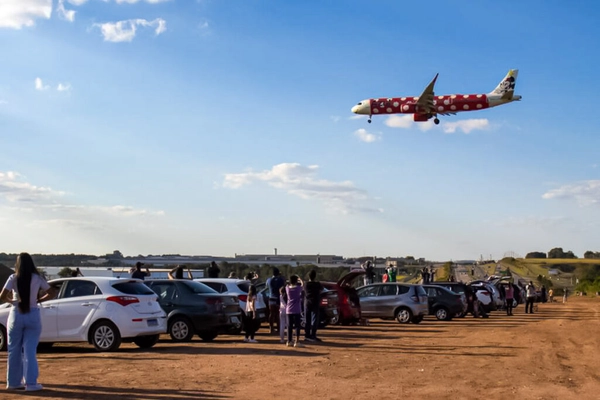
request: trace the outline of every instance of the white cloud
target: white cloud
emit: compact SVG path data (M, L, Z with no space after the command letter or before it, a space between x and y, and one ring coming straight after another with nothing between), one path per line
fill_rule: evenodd
M136 31L138 26L155 28L155 34L158 35L166 31L166 21L160 18L157 18L151 21L143 19L133 19L114 22L110 22L99 24L95 24L92 26L100 28L105 41L114 42L131 42L136 35Z
M78 6L79 6L87 2L87 0L67 0L67 2L73 5Z
M269 170L265 170L261 172L249 172L225 175L223 186L232 189L237 189L258 181L265 182L271 186L303 199L321 201L326 207L346 214L356 212L383 212L383 210L370 207L368 203L374 201L365 190L358 188L350 181L335 182L317 178L318 165L303 166L298 163L283 163L274 166Z
M486 130L490 127L488 119L468 119L466 120L462 120L451 122L444 122L442 125L444 133L455 133L457 129L462 130L465 134L469 134L472 130Z
M68 83L62 84L64 83L59 83L57 87L57 91L70 91L71 89L71 85Z
M70 221L74 221L78 224L86 224L86 221L102 222L107 217L118 217L164 216L164 211L154 211L121 205L110 206L69 204L65 201L66 196L65 192L59 191L46 187L37 186L25 181L21 175L12 171L0 172L0 206L4 201L11 208L17 209L21 212L37 212L43 217L43 221L62 221L71 225Z
M330 119L335 123L339 122L341 118L340 116L330 116Z
M39 91L43 91L49 89L49 86L43 84L43 82L41 78L37 77L35 80L35 89Z
M427 131L435 126L432 120L429 120L425 122L414 122L413 116L411 113L406 115L392 115L388 117L384 123L389 127L407 129L411 128L416 125L421 131Z
M59 17L65 20L72 22L74 21L76 12L73 10L69 10L65 9L64 4L64 0L58 0L56 11Z
M559 188L551 190L543 194L542 198L547 199L561 199L574 200L581 206L588 206L598 204L600 203L600 180L589 180L568 185L564 185Z
M354 115L348 118L349 120L353 120L364 119L368 117L365 115Z
M376 141L381 140L381 134L377 134L369 133L366 129L360 128L354 132L354 135L360 140L367 143L371 143Z
M2 0L0 7L0 28L5 28L20 29L25 26L28 27L35 25L35 20L41 18L50 19L52 10L52 0Z

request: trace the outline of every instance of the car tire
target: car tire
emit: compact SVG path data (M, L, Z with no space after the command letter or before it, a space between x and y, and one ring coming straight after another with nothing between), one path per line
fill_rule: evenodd
M169 323L168 328L168 332L174 342L190 342L194 334L193 328L190 322L187 318L183 317L174 317Z
M410 323L413 317L412 313L410 309L405 307L400 307L396 312L395 317L398 322L402 324L406 324Z
M202 341L209 342L213 341L218 335L218 332L214 331L204 331L199 333L198 334L198 335Z
M1 325L0 326L0 351L6 351L7 349L7 342L8 340L7 335L7 331L5 327Z
M116 326L111 321L100 321L93 325L90 331L90 339L96 350L102 352L111 352L117 350L121 343L121 338L120 333Z
M417 324L421 323L423 321L424 317L424 316L420 315L422 316L414 316L411 321L412 323Z
M447 309L444 307L440 307L436 309L435 314L436 318L441 321L447 321L451 319L452 317L449 313Z
M334 325L338 324L339 322L339 318L337 315L335 316L331 318L330 317L329 324Z
M158 341L160 336L161 335L157 334L155 335L148 335L144 336L136 337L133 341L137 346L144 349L153 347Z

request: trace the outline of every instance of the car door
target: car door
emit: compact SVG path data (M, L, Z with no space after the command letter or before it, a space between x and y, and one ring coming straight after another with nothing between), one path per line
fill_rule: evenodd
M168 316L177 306L179 296L175 282L149 282L148 285L158 296L158 301L161 307L165 312Z
M55 281L49 283L56 290L57 296L55 299L50 300L39 303L42 326L42 330L39 341L46 342L56 341L58 338L58 309L57 302L61 295L62 291L63 281Z
M429 287L425 288L426 292L427 292L428 300L428 308L430 311L434 309L433 308L436 302L436 298L439 296L437 289L433 287Z
M375 313L375 303L379 289L379 285L371 285L369 286L363 287L357 290L357 294L360 300L361 308L361 314L364 316L373 316Z
M89 328L94 314L104 299L104 297L96 284L88 280L70 279L64 281L60 299L57 299L55 303L57 308L57 320L60 321L58 328L58 336L61 341L68 340L86 338L87 332Z
M394 284L384 284L379 286L379 291L374 304L375 311L375 315L379 317L393 317L394 313L397 303L398 285Z

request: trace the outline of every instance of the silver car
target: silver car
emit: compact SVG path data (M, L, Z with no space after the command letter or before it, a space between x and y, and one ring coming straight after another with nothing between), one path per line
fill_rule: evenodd
M394 318L400 323L405 324L411 322L419 324L428 313L428 299L426 291L419 285L400 283L382 283L364 286L357 289L357 293L360 299L362 316L375 318L390 319Z

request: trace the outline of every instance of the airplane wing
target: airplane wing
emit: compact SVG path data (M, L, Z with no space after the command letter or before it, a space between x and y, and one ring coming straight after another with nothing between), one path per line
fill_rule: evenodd
M416 103L419 109L419 113L424 114L432 114L436 113L435 105L433 104L434 98L434 86L438 77L439 73L438 73L424 90Z

